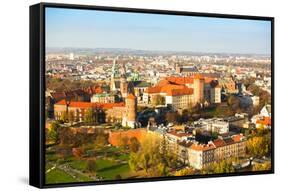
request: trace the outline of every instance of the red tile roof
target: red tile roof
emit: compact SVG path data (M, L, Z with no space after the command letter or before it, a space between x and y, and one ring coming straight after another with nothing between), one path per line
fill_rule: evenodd
M255 122L258 124L259 124L271 126L271 117L263 117L263 119L260 119Z
M217 139L213 141L213 142L216 147L221 147L226 145L224 141L221 139Z
M124 102L116 103L99 103L83 102L79 102L71 101L69 107L84 108L94 108L96 107L106 109L110 109L114 107L123 107L125 106ZM66 104L65 100L62 100L58 102L54 105L66 105Z
M189 95L193 94L193 89L191 88L189 88L183 85L180 85L168 84L164 86L159 86L159 85L152 87L147 88L147 93L165 93L169 96L174 96L185 95Z
M193 134L191 133L182 133L172 132L168 132L168 134L170 134L174 136L181 137L190 136Z
M216 147L212 144L192 144L190 148L197 151L205 151L210 150L215 148Z
M233 135L232 138L234 141L235 142L240 142L244 136L240 134L236 135Z
M173 77L169 77L165 78L165 80L171 83L177 84L179 85L192 84L193 82L193 78L189 77L177 77L171 76Z

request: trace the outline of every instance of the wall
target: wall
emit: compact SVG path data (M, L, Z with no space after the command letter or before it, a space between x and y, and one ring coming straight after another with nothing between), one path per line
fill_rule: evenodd
M0 96L1 104L0 116L1 122L0 128L1 128L0 140L1 146L0 169L1 169L0 176L1 183L0 190L28 190L33 191L38 189L28 186L28 104L28 96L29 82L28 78L29 66L28 62L29 48L29 30L28 9L29 5L40 2L37 0L7 0L1 2L0 12L1 26L0 45L1 59L0 63L1 71L0 79L1 85L1 92ZM269 16L276 17L275 23L276 27L275 33L281 35L281 16L279 0L257 0L253 1L237 0L211 0L213 1L204 0L121 0L53 0L53 2L62 2L111 6L119 6L145 8L189 11L238 14ZM267 175L236 177L187 180L142 183L110 185L91 187L77 187L65 189L52 189L58 191L64 190L75 191L86 191L90 190L105 191L111 191L115 190L130 191L159 190L163 191L180 190L184 189L191 190L225 190L226 187L228 191L237 190L267 190L270 188L275 188L280 185L281 174L280 163L281 160L280 151L281 140L280 121L276 121L276 138L276 175ZM280 54L280 36L275 36L276 48L276 61L275 68L277 74L281 72ZM279 115L281 111L281 104L280 99L276 99L276 114ZM280 97L281 89L277 86L275 98ZM281 75L276 75L276 82L281 81Z

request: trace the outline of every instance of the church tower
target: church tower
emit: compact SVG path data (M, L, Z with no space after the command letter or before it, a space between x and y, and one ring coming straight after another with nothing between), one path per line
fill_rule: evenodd
M126 79L126 69L124 64L123 62L121 69L120 84L120 90L122 98L126 98L128 94L128 83Z
M112 91L116 91L115 79L117 75L118 71L117 73L116 66L116 59L114 59L113 62L112 70L111 74L110 89Z
M125 108L126 106L126 110L123 117L122 125L124 126L128 126L132 128L134 128L136 127L136 123L137 107L137 101L136 97L132 94L130 94L126 97L125 104L126 102Z

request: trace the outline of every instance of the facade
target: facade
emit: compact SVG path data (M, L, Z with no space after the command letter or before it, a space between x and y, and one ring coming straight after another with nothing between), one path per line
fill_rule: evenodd
M143 104L144 102L144 94L148 87L152 86L151 85L150 83L143 81L132 81L134 90L133 92L134 94L137 98L138 103Z
M196 169L201 169L216 162L220 162L227 159L234 158L244 157L246 153L246 139L243 135L239 134L238 135L234 135L230 137L224 138L220 138L213 141L211 141L207 144L202 144L194 143L189 147L188 148L188 161L190 166Z
M224 118L224 121L228 122L230 126L235 127L244 128L248 126L248 122L249 122L248 118L248 114L246 113L237 113L233 116L232 116Z
M229 131L229 123L223 120L224 119L216 118L212 118L210 119L200 119L194 123L196 127L197 128L214 133L223 134L228 133Z
M254 123L256 128L264 128L271 129L271 105L265 105L261 110L259 114L258 115L254 115L251 119L251 122Z
M215 147L212 143L208 144L201 144L193 143L188 149L188 157L189 165L194 168L197 169L201 169L213 163L214 161L214 157Z
M74 116L73 116L75 120L74 121L80 122L84 121L85 113L86 115L87 110L92 109L96 112L103 113L103 115L105 111L111 109L115 107L124 107L124 103L123 102L119 103L97 103L85 102L81 102L69 101L71 102L67 104L65 100L61 100L61 101L54 104L54 111L55 119L58 120L62 120L63 115L68 112L72 112ZM105 119L102 120L101 123L105 121Z
M115 101L115 96L111 94L104 93L102 94L94 94L91 98L91 102L94 103L114 103Z
M65 100L63 100L55 104L54 105L54 109L55 119L58 120L62 120L62 115L63 117L64 113L71 112L73 113L75 120L75 121L80 122L84 121L85 113L86 115L87 110L92 109L96 112L100 113L98 114L100 115L96 117L101 120L96 121L99 123L110 122L119 122L124 126L128 126L132 128L136 127L136 97L131 94L126 98L125 104L124 102L116 103L102 103L80 102L76 102L70 101L70 103L66 104Z
M152 87L148 87L145 91L143 95L143 101L145 104L149 104L153 105L159 102L155 101L160 96L164 97L165 101L165 105L171 105L174 109L179 110L188 109L193 107L197 104L202 104L206 101L213 103L221 103L221 88L218 84L214 85L214 79L212 78L204 77L199 74L195 74L187 77L167 77L159 81L156 85Z
M193 83L193 79L192 78L184 77L169 77L159 81L156 85L152 87L148 87L144 93L144 98L143 96L144 103L153 105L157 105L157 100L160 96L164 98L164 103L159 105L164 105L168 106L169 105L173 107L175 109L187 109L192 107L196 104L194 94L194 89L189 87L188 83ZM200 94L197 92L196 96ZM195 98L199 101L198 97Z
M220 138L213 141L213 143L215 146L216 147L214 157L214 161L218 162L231 158L235 158L244 157L246 153L246 138L242 135L238 134L240 135L233 135L232 137L224 138Z
M186 76L189 76L199 73L198 69L197 67L193 65L181 66L178 64L176 64L176 72L180 74L182 74Z
M221 103L221 88L220 86L216 86L210 89L210 103Z
M210 102L208 103L214 104L221 103L221 87L218 83L218 81L213 78L205 78L204 89L204 95L205 101Z

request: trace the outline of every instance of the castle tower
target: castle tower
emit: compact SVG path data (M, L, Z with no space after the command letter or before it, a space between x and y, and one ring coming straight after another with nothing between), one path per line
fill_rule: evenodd
M120 79L120 90L122 98L126 98L128 93L128 83L125 76L123 74Z
M125 126L130 126L128 127L135 128L136 126L136 122L137 106L137 101L136 97L132 94L129 94L126 99L125 104L126 102L126 110L123 118L122 125Z
M194 104L201 103L203 103L204 99L204 79L200 74L196 74L195 76L194 74L194 80L193 84L194 92Z

